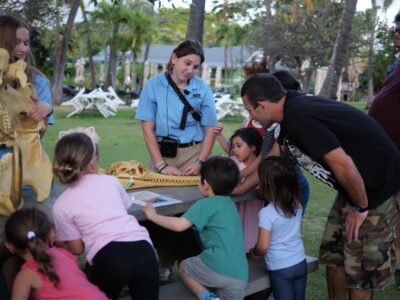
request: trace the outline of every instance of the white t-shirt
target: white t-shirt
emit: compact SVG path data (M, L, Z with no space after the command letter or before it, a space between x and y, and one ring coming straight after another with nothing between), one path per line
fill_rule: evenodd
M303 243L301 239L301 231L302 210L300 207L297 211L296 216L286 218L283 214L276 210L274 205L271 203L261 209L258 216L259 218L259 226L270 231L270 244L264 257L268 270L276 270L290 267L304 260L305 259L305 255Z
M56 239L62 241L68 241L82 239L85 245L85 252L89 263L91 264L92 260L99 250L112 241L135 241L146 240L152 245L147 229L140 225L134 216L128 214L127 209L133 204L128 195L123 189L119 181L113 176L93 174L86 174L60 195L53 207L53 215L56 228Z

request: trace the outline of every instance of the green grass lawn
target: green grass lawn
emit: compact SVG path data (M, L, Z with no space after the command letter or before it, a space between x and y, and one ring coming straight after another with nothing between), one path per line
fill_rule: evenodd
M69 118L65 117L70 111L60 107L55 107L55 125L50 126L43 141L44 146L51 159L53 159L54 146L58 136L58 132L79 126L87 127L94 126L100 137L99 147L100 151L100 167L107 168L112 162L124 160L137 160L147 165L149 160L148 153L142 135L140 123L134 119L134 111L131 109L119 109L116 116L106 119L98 113L91 111L87 111ZM304 219L303 226L303 239L307 254L311 256L318 257L319 245L326 221L327 215L335 195L335 191L306 174L311 187L311 196ZM324 266L320 265L319 271L310 274L308 279L307 294L306 298L316 300L327 299L327 291L325 279L325 270ZM225 126L224 133L225 137L229 137L240 125L243 119L237 118L226 118L221 121ZM400 292L396 291L396 286L393 285L382 292L376 293L375 299L386 300L400 299ZM224 154L219 145L214 145L213 154ZM366 112L364 103L350 103L354 106ZM400 276L397 276L397 285L400 285Z

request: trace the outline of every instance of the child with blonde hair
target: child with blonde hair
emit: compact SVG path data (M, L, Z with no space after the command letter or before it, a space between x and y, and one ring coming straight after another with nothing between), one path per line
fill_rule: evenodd
M85 274L80 270L75 257L65 249L56 247L49 247L49 244L54 244L54 233L52 225L45 214L37 209L32 208L28 209L22 209L15 212L7 219L5 226L6 245L10 252L21 256L25 261L16 277L14 281L12 292L12 300L30 299L30 295L37 299L69 299L92 300L102 300L108 299L97 287L88 281Z
M54 173L67 188L55 202L53 209L57 240L73 253L79 254L84 251L90 268L89 279L99 287L109 298L118 299L120 292L124 286L128 285L133 299L157 300L159 287L158 274L158 265L149 235L146 229L138 223L135 217L127 213L127 209L132 205L132 201L119 182L116 177L97 174L98 166L97 136L93 127L84 129L80 128L61 133L55 149L55 156Z

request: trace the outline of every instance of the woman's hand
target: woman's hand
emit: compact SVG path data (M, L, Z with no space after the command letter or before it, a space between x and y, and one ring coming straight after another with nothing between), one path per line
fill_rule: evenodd
M160 174L169 175L179 176L183 175L181 171L176 168L172 166L169 166L169 165L163 169L162 170L160 173Z
M183 175L188 176L193 176L198 175L200 174L200 170L201 166L199 163L194 163L189 166L189 167L184 170Z
M35 106L27 113L29 117L33 118L34 120L39 121L44 119L50 114L52 110L50 105L48 103L41 101L38 97L32 96L31 97L34 102L35 102Z

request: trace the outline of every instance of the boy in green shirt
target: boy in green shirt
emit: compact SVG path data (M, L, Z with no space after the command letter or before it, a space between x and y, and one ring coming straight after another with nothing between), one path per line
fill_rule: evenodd
M213 300L220 299L239 300L243 299L248 277L248 265L244 247L242 225L235 205L229 196L239 181L239 171L235 162L228 157L213 156L202 164L200 172L201 179L199 189L205 198L198 201L181 217L171 217L158 215L152 205L147 205L143 210L148 219L161 226L177 232L183 231L191 227L198 231L204 248L203 252L198 256L189 258L181 262L179 266L179 271L182 279L191 291L201 300ZM218 297L206 288L215 288Z

